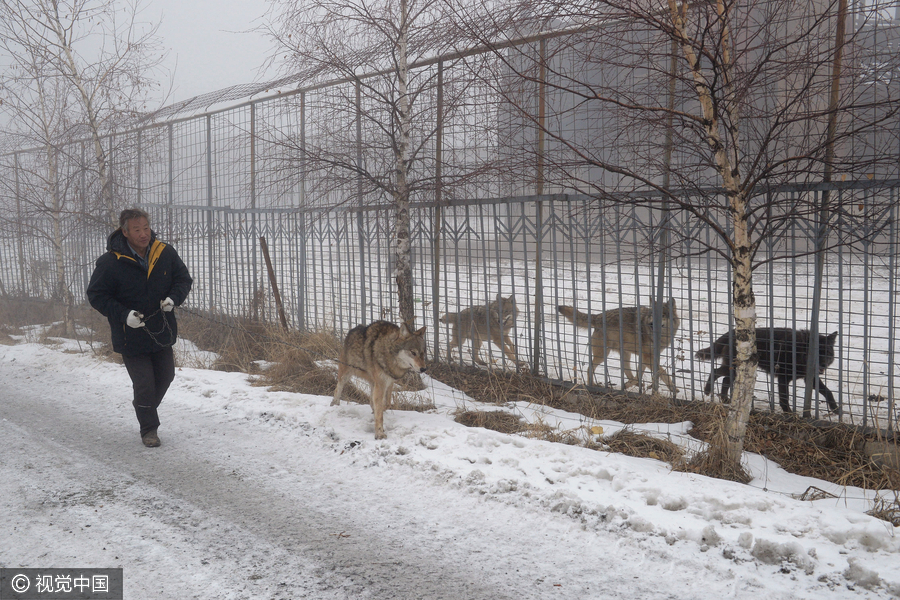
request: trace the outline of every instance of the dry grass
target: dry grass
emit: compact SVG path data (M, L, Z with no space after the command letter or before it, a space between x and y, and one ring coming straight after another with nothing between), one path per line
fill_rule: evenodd
M258 382L275 390L320 395L332 395L336 384L335 371L330 368L322 368L316 363L326 360L337 360L340 350L340 339L331 332L302 332L288 331L278 328L270 332L265 360L273 364L259 374Z
M64 309L62 305L48 301L13 297L0 298L0 328L9 333L17 333L22 327L52 323L63 319Z
M525 373L519 373L496 370L488 371L478 367L453 365L436 362L428 366L428 373L431 377L449 384L482 402L501 405L513 401L533 402L542 405L560 401L566 396L566 391Z
M894 491L892 500L882 496L876 497L873 508L867 514L888 522L896 527L900 527L900 492Z
M667 398L617 392L589 393L583 389L559 387L524 374L449 365L436 365L428 370L433 377L481 402L488 404L501 405L514 400L524 400L580 414L592 420L612 420L628 424L651 423L677 423L689 421L694 425L690 435L705 442L713 442L723 434L725 406L704 402L672 403ZM779 413L754 412L751 416L744 445L744 450L764 455L777 462L787 471L832 482L842 486L854 486L866 489L900 489L900 473L876 464L862 451L866 438L853 426L838 424L822 425ZM702 452L690 462L678 461L672 464L681 469L736 481L747 481L747 474L720 456Z
M727 408L720 404L711 404L707 405L712 417L705 420L702 428L694 427L690 433L708 443L707 449L693 456L690 460L676 465L676 469L722 479L744 483L749 483L752 478L739 462L735 462L728 457L725 449L726 445L725 425L727 414ZM749 450L745 439L745 450Z
M478 427L488 429L506 434L514 434L522 432L527 428L527 424L523 423L520 417L504 411L499 411L495 410L491 411L476 410L474 411L461 411L456 414L455 421L468 427Z
M525 437L570 445L585 445L581 430L561 430L541 422L527 423L518 416L501 410L461 410L456 414L455 421L469 427L479 427L496 431L506 434L519 434Z
M180 336L190 340L200 349L216 353L218 357L212 365L212 369L229 372L253 372L256 362L266 359L266 349L269 332L275 329L273 325L244 318L234 318L208 313L183 313L178 314L178 332Z
M637 433L626 428L604 439L602 449L641 458L650 458L663 461L675 465L683 461L684 453L680 446L672 442Z

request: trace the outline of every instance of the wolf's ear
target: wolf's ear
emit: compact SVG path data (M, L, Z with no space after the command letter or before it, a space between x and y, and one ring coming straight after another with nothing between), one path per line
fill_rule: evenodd
M418 330L414 332L414 335L419 336L423 336L426 330L426 327L424 326Z
M839 331L835 331L827 336L827 339L829 343L833 343L835 341Z
M401 337L408 337L412 335L408 326L406 322L402 322L400 326L400 330L399 333Z
M511 294L505 301L511 304L515 304L515 299L514 294Z

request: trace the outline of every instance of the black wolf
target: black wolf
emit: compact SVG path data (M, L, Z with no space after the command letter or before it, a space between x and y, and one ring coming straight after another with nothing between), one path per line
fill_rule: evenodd
M757 352L759 359L759 369L765 371L777 380L780 405L785 413L792 412L788 399L788 385L795 378L805 379L809 352L810 331L806 330L795 330L791 328L757 328L756 333ZM722 399L727 398L734 376L732 361L734 354L734 329L716 339L712 346L700 350L694 355L699 359L711 360L715 366L716 359L723 359L722 365L714 368L704 389L704 394L711 395L716 380L724 375L721 391ZM819 376L832 364L835 358L835 345L837 331L829 335L819 334L818 349ZM840 409L836 403L833 394L821 379L817 378L819 393L823 395L831 412L840 414Z

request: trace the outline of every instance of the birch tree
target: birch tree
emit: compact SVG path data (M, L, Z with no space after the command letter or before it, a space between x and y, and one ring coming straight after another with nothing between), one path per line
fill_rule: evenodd
M304 87L328 80L330 97L320 98L316 107L317 137L307 136L303 146L296 145L307 168L328 171L337 183L336 190L357 184L354 196L337 199L337 203L362 203L364 197L376 200L381 193L389 199L395 211L390 243L400 319L410 323L415 318L410 237L410 198L434 184L420 167L421 151L433 137L437 124L424 113L432 114L433 104L418 105L419 98L435 91L436 76L433 70L415 72L410 68L414 62L435 53L440 41L438 3L433 0L313 0L305 3L294 0L272 0L268 23L264 28L276 46L275 59L287 73L302 73ZM414 123L419 126L413 137Z
M148 103L164 102L159 80L164 53L157 37L158 24L143 19L141 4L106 0L1 0L0 5L0 43L8 58L7 75L14 75L4 87L18 89L18 93L10 95L26 101L12 107L17 114L27 114L39 109L28 103L26 99L37 92L37 80L58 79L57 88L67 95L67 120L72 126L69 135L90 137L99 194L99 206L110 226L117 227L117 207L112 188L108 152L102 139L115 128L148 110Z
M100 211L102 222L116 228L118 207L112 191L109 161L102 137L146 108L145 102L156 94L155 72L163 57L155 40L156 25L139 21L138 5L123 5L110 0L0 0L0 48L4 57L0 87L4 135L23 151L15 155L16 188L10 195L20 203L12 214L25 227L26 217L32 232L51 245L54 261L55 283L53 295L65 303L67 334L74 335L74 299L65 276L66 243L74 218L88 218ZM86 165L72 150L81 147L75 141L86 138L91 140L99 201L74 205L72 190Z
M878 17L869 12L847 20L847 0L707 0L693 3L676 0L610 0L562 2L549 1L490 9L453 4L457 39L491 48L507 72L572 99L568 114L583 115L588 124L603 116L603 127L562 129L541 118L531 105L499 85L496 89L542 137L553 142L554 149L535 156L532 164L547 165L541 176L561 190L588 192L603 202L639 203L687 212L713 230L719 241L708 248L730 261L733 284L731 296L736 342L736 374L721 450L729 471L739 472L745 431L752 403L758 360L755 340L757 309L753 283L756 251L761 241L775 235L792 218L812 219L820 208L822 239L826 239L830 214L838 206L812 206L800 201L770 217L771 207L760 201L761 190L777 184L829 180L835 175L859 177L876 172L897 174L896 140L881 136L882 129L897 130L898 90L886 87L873 91L859 80L867 20ZM879 67L897 73L897 53L882 55ZM513 45L512 37L535 42ZM855 62L840 59L852 54Z

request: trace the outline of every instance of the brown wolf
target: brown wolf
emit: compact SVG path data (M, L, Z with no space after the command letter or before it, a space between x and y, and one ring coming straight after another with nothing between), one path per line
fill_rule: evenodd
M371 405L374 415L376 439L384 439L383 414L390 401L394 384L411 370L422 372L426 370L426 345L424 337L425 326L412 333L405 323L399 326L386 321L377 321L367 326L361 325L354 328L348 333L343 344L338 370L337 383L332 406L339 405L342 391L347 379L353 374L364 379L371 385Z
M515 327L518 311L513 294L504 299L499 293L495 300L486 305L472 306L457 313L448 313L441 317L440 321L451 325L451 339L449 343L448 358L452 361L453 348L457 348L461 352L460 343L467 339L471 339L473 360L478 364L485 366L486 362L478 356L483 341L490 340L503 351L514 364L518 364L515 347L508 333Z
M621 355L622 367L627 378L624 387L639 384L645 368L652 368L653 352L653 306L646 307L627 307L609 310L601 314L591 315L577 310L569 306L558 306L558 312L573 322L576 326L593 329L591 371L604 361L613 349ZM674 297L662 306L662 313L660 343L661 349L669 346L680 322L678 317ZM668 373L660 365L659 374L674 395L678 391ZM630 364L632 354L640 354L641 361L640 370L637 376L632 372Z

